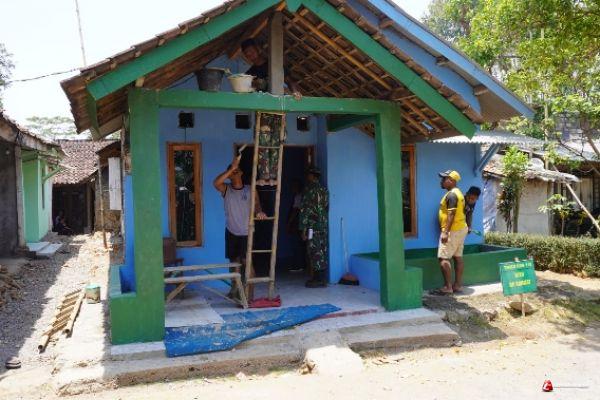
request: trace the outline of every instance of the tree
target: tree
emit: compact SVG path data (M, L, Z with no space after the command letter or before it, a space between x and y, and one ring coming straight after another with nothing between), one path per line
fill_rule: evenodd
M592 140L594 131L600 129L600 13L600 3L596 0L481 0L481 6L477 9L471 22L471 33L459 41L458 45L473 58L490 70L510 88L523 97L533 106L537 113L533 123L515 120L508 126L522 133L556 140L556 121L559 115L567 115L579 121L582 132L599 159L600 151Z
M2 109L2 95L3 89L8 86L8 81L11 75L12 70L14 66L11 60L11 54L9 54L4 45L0 42L0 109Z
M77 135L76 128L72 118L60 116L44 117L35 116L27 118L26 127L36 133L51 140L60 139L66 139Z
M560 194L554 194L547 199L546 204L542 205L538 208L538 211L544 213L549 213L559 217L561 222L561 228L560 235L564 237L565 226L567 218L575 213L575 207L576 203L572 201L568 201L568 199Z
M525 174L529 161L527 155L523 153L515 146L511 146L504 155L502 165L503 177L501 181L501 190L499 194L497 203L498 209L506 223L507 232L518 233L518 224L520 201L523 185L525 181Z
M423 22L434 32L443 38L457 45L459 40L471 34L471 21L480 3L480 0L434 0L429 4L427 13L424 17Z

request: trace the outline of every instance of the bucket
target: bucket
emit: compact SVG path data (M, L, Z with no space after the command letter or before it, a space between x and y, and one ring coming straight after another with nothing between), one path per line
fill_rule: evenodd
M87 303L96 303L100 302L100 286L96 284L91 284L85 287L85 298L87 299Z
M225 71L221 68L203 68L195 73L197 78L198 86L200 90L216 92L216 91L220 91L222 79Z
M232 86L233 91L239 93L246 93L253 92L254 88L252 87L252 83L255 76L244 74L235 74L227 76Z

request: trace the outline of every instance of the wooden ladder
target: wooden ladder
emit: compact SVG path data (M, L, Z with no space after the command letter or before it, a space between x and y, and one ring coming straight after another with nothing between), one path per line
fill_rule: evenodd
M282 173L283 151L283 144L285 140L285 113L270 113L257 112L255 123L251 189L251 204L249 222L245 277L246 291L246 295L249 301L253 299L253 285L260 283L268 283L268 299L274 298L275 286L275 273L277 250L277 245ZM271 249L254 249L255 215L255 203L257 196L257 181L259 158L259 154L267 155L269 151L274 151L277 155L277 177L276 182L274 215L263 220L272 221L273 225L271 245ZM264 115L274 116L280 119L280 127L279 132L270 131L271 137L267 144L261 144L261 130ZM256 254L270 254L269 275L264 277L256 277L254 272L253 257Z

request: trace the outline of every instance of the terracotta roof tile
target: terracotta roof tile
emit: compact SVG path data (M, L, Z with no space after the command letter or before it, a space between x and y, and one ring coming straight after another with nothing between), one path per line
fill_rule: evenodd
M115 140L101 140L97 141L87 140L58 140L65 155L60 165L65 169L55 176L53 181L55 185L76 184L82 183L97 171L97 163L98 157L96 152L113 143L118 142Z

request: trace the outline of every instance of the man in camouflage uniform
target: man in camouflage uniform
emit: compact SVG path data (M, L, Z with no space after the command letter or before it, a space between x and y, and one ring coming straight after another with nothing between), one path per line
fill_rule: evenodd
M323 187L319 181L320 174L320 170L314 167L309 169L307 176L307 182L303 196L299 218L299 227L302 233L303 239L307 241L308 258L314 274L312 278L306 282L306 287L313 288L327 286L328 274L328 219L329 197L327 189Z

